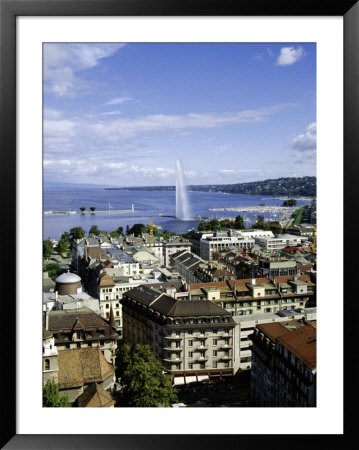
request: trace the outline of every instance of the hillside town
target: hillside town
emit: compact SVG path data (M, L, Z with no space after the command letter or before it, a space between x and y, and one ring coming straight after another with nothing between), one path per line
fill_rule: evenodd
M151 227L135 233L104 233L96 228L86 235L83 230L73 229L58 241L49 240L52 247L44 257L43 288L43 406L102 407L139 406L200 407L311 407L316 406L316 230L314 207L311 215L304 218L302 224L287 226L277 235L270 229L250 229L192 230L183 236L172 234L165 237ZM146 368L151 374L150 395L142 381ZM56 402L50 402L50 392L56 396Z

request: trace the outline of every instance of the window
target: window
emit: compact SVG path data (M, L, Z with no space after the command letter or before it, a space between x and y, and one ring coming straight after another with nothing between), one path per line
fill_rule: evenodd
M213 350L213 356L215 356L216 358L217 354L217 350Z
M212 363L212 367L215 368L217 368L217 361L213 361Z
M190 335L194 334L193 333L193 329L192 331L191 329L186 332Z
M217 341L218 343L217 339L213 339L213 345L217 345Z
M205 346L205 340L200 340L200 346Z
M191 358L193 357L193 352L191 351L188 352L188 357Z
M109 304L106 304L106 309L109 309Z
M193 346L193 340L188 340L188 346L191 347Z
M189 369L193 369L193 363L189 363L188 367L189 365Z
M50 370L50 361L49 359L45 359L45 365L44 369L46 370Z

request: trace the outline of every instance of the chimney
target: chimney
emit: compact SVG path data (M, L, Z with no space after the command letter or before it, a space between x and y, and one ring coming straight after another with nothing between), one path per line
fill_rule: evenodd
M111 303L110 313L109 322L110 326L115 328L116 327L115 323L114 314L112 306L112 305Z
M47 331L49 328L49 311L47 307L46 309L46 316L45 327Z

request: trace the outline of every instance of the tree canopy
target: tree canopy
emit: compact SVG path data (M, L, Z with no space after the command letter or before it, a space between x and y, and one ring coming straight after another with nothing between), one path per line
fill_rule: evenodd
M297 204L297 203L296 199L287 199L286 201L285 199L282 206L287 207L296 206Z
M43 241L43 256L47 258L52 254L54 250L52 242L50 239L48 239Z
M61 269L60 265L56 262L51 262L44 266L44 270L48 272L49 277L54 281L60 274L61 273Z
M94 236L98 236L102 234L102 235L107 233L105 233L105 232L99 229L97 225L92 225L90 229L88 235L93 234Z
M133 234L136 236L140 236L144 229L146 228L144 224L137 223L139 224L135 224L130 228L128 229L127 234L129 235Z
M119 348L116 361L117 369L117 374L120 379L121 388L118 394L118 406L141 407L170 407L172 403L177 403L177 395L173 389L170 377L164 373L164 368L157 360L148 345L143 346L139 345L133 347L125 343Z
M43 407L71 407L69 400L67 395L60 396L59 392L58 385L54 380L47 380L47 381L43 389Z
M68 232L64 232L61 236L56 247L56 251L59 253L68 253L70 249L71 243L70 236Z
M86 233L85 230L81 227L75 227L70 229L70 233L69 234L71 241L73 241L77 239L81 239L85 237Z

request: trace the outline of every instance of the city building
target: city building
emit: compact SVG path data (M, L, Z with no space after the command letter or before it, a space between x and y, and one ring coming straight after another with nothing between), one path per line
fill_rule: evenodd
M251 337L253 343L252 350L251 393L253 406L268 407L316 407L316 322L306 323L292 321L287 323L271 323L258 325Z
M43 369L43 384L44 386L49 379L49 381L53 380L58 384L58 352L53 334L49 331L43 328L43 347L42 351Z
M272 279L264 278L243 279L229 280L224 282L198 283L191 284L187 286L191 300L198 300L205 299L210 300L227 310L233 316L249 315L261 313L273 313L273 312L306 308L316 305L316 294L315 283L312 282L309 275L302 276L287 276L277 277Z
M85 398L89 400L87 394L91 393L93 389L92 384L97 382L101 387L100 394L103 398L102 390L113 390L115 383L115 371L105 358L99 347L91 348L79 348L59 351L58 358L58 364L59 368L58 375L58 382L59 392L61 396L67 395L72 404L82 395L80 402L84 402ZM89 386L91 390L86 393Z
M93 347L99 347L108 362L114 366L115 362L118 336L114 323L113 316L107 321L99 315L85 307L77 310L52 310L44 312L44 328L53 335L57 348L59 353L68 349L73 349Z
M254 238L244 237L240 232L236 232L233 230L229 230L226 232L216 232L211 235L207 234L203 236L200 240L200 257L205 260L209 261L213 259L213 254L225 249L232 248L250 249L254 246L255 242Z
M167 372L172 376L175 384L181 384L211 378L233 376L233 364L237 350L234 345L234 332L235 324L231 316L226 310L207 300L189 300L177 299L157 289L152 289L145 286L141 286L125 293L121 301L123 310L123 340L133 345L139 344L144 345L148 344L156 357L162 364Z
M240 351L237 366L241 371L251 369L252 365L252 344L251 337L257 325L269 323L280 323L299 322L297 321L308 323L317 319L316 308L306 308L303 310L287 310L275 313L262 313L250 315L234 316L233 318L237 325L236 330L236 336L235 338L239 344Z

